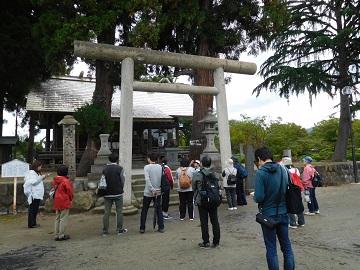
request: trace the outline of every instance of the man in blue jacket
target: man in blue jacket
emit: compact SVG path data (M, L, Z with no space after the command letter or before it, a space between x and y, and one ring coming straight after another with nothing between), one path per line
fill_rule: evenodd
M256 171L255 180L255 187L254 200L259 204L262 214L273 219L279 223L275 227L271 229L264 225L261 225L266 249L266 255L268 267L269 270L279 270L279 265L276 247L276 237L278 238L284 258L284 270L290 270L295 269L294 257L288 233L288 220L286 204L286 189L288 182L288 176L286 170L280 165L274 162L272 154L268 148L264 147L255 150L255 161L258 165L259 169Z

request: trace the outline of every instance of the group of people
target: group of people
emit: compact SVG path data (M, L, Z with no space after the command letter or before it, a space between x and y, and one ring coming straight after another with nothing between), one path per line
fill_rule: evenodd
M288 228L296 228L305 226L304 214L311 216L321 213L320 212L312 180L317 170L312 166L312 157L304 157L304 169L301 176L298 169L293 166L291 158L285 157L279 162L274 162L272 152L266 146L255 150L255 164L258 168L255 175L255 183L254 200L263 214L276 222L276 226L270 228L261 224L266 250L268 269L279 269L279 264L276 249L276 238L278 238L284 258L284 269L295 269L295 263L294 256L288 234ZM144 168L145 184L142 208L140 218L140 233L145 233L147 214L152 201L153 203L159 233L165 232L164 219L172 218L168 214L170 191L162 192L161 187L161 180L164 173L172 188L176 182L179 195L179 214L180 220L185 220L187 210L190 221L194 219L194 203L198 208L202 237L201 248L217 247L220 242L220 227L218 219L217 206L213 207L203 205L199 195L208 176L214 174L211 168L211 158L205 155L201 161L195 160L188 162L185 158L181 161L174 180L170 169L166 164L166 159L159 163L156 153L150 153L147 159L148 163ZM119 235L126 233L127 229L123 227L123 216L122 212L125 177L123 168L118 165L118 156L114 153L109 156L110 163L105 166L102 173L105 177L107 186L104 198L103 236L109 235L109 220L112 204L116 205L117 221L117 231ZM54 191L53 206L56 211L55 226L55 241L69 240L69 235L65 234L66 226L73 198L73 187L68 175L68 168L64 165L60 165L52 183ZM247 205L243 184L248 174L236 158L228 159L228 165L222 172L223 182L229 210L236 210L238 205ZM24 192L28 199L29 206L28 219L28 228L35 228L39 226L36 220L40 202L44 195L44 189L43 180L50 175L41 174L42 165L40 161L35 161L25 178L24 187ZM289 181L299 186L307 199L308 211L291 214L287 214L286 197L286 191ZM212 225L213 237L212 245L210 245L208 222L209 217ZM290 177L292 174L298 177Z
M73 186L68 176L68 167L64 165L60 165L57 170L57 176L54 177L52 184L54 194L53 197L53 207L56 212L55 221L55 240L58 241L67 240L71 237L65 233L66 227L68 221L69 211L72 205L73 195ZM32 164L29 171L24 178L24 194L26 195L29 206L28 213L28 228L36 228L41 226L37 221L37 216L41 200L44 198L44 185L43 181L51 174L42 175L42 165L41 161L35 160Z
M304 169L299 182L296 177L291 177L291 174L295 174L300 178L300 172L292 164L291 158L285 156L281 162L274 162L272 153L268 148L264 147L255 150L255 163L258 168L255 175L255 182L254 201L259 204L259 209L263 215L274 222L275 226L268 226L265 224L261 224L266 251L266 257L269 270L274 270L279 269L279 265L276 244L276 239L278 238L284 258L284 269L288 270L295 269L295 261L288 233L288 228L296 228L305 226L305 220L303 211L295 214L288 214L286 198L287 186L290 180L294 185L298 185L302 191L310 194L308 202L308 211L304 214L312 216L320 213L318 203L315 194L315 188L312 184L312 179L317 170L311 165L313 160L310 156L303 159L304 165Z
M219 245L220 237L220 228L217 213L217 207L210 207L202 205L199 194L204 176L215 173L210 169L211 163L211 157L204 156L201 162L198 160L189 161L183 158L180 162L180 167L176 169L175 181L171 174L171 170L167 165L164 159L159 164L157 155L154 153L150 153L147 158L148 164L144 167L145 185L140 221L140 233L145 233L146 225L147 213L152 201L155 209L158 228L158 232L164 232L164 220L172 218L168 213L170 190L161 193L161 175L164 173L172 188L176 184L179 197L179 217L181 221L185 220L187 214L190 221L194 220L194 204L198 206L199 217L201 225L203 243L198 243L201 248L215 247ZM230 210L235 210L237 205L246 205L247 203L243 185L248 173L235 157L228 160L229 166L221 173L224 178L224 185ZM209 217L213 228L213 242L210 246L208 226L208 221ZM230 174L234 175L235 180L234 184L229 185L225 184Z

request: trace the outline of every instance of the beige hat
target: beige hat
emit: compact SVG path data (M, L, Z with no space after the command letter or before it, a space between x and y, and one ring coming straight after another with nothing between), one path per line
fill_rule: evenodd
M195 160L194 163L196 163L200 165L200 161L199 160Z
M292 159L289 157L283 157L282 160L282 162L284 166L288 165L292 165Z
M232 159L228 159L228 162L230 165L233 164L233 160Z

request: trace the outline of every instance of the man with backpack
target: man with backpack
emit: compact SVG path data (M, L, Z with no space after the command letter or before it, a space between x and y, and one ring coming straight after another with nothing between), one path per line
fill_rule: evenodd
M247 205L246 197L244 189L244 182L248 175L248 173L244 166L239 162L237 158L233 156L233 157L230 158L232 159L234 163L233 165L237 172L236 177L236 189L237 205L242 206Z
M157 163L158 157L156 153L150 152L147 158L148 164L144 168L145 184L143 200L143 204L141 212L140 221L140 233L145 233L145 228L146 224L147 214L151 202L153 201L154 205L154 222L157 218L158 228L158 232L164 233L164 221L162 212L161 201L161 181L163 170L161 165Z
M163 218L166 219L170 219L172 218L168 213L170 197L170 190L173 189L173 182L174 182L171 170L169 166L167 164L167 159L163 158L162 161L162 166L166 179L168 182L171 188L163 192L162 197L162 208Z
M255 150L255 161L258 167L255 177L255 184L254 201L259 204L259 211L265 218L262 219L266 222L260 222L263 234L264 241L266 249L266 257L269 270L275 269L279 269L279 263L277 253L277 240L278 238L284 259L284 270L291 270L295 269L295 262L288 231L289 220L288 222L286 196L288 181L288 174L285 168L281 165L273 161L273 156L270 150L265 147ZM271 221L273 226L269 226L268 221Z
M178 189L177 189L179 196L179 202L180 200L179 206L180 220L184 220L186 215L186 209L188 209L188 215L190 220L194 220L193 200L193 196L192 179L193 175L192 171L193 167L189 167L189 161L186 159L182 159L180 162L180 167L176 171L176 176Z
M212 225L213 235L213 242L211 247L215 248L219 246L220 238L220 228L218 218L217 208L221 203L221 197L220 193L219 180L214 174L210 168L211 164L211 158L207 156L204 156L201 161L202 166L203 166L199 173L196 173L194 176L192 185L194 192L195 203L198 207L198 212L199 212L202 235L202 242L198 244L200 248L210 248L210 244L208 222L209 217Z

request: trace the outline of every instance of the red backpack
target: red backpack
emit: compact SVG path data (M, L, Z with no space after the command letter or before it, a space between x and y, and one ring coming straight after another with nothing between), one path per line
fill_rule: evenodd
M291 178L292 183L298 186L298 188L299 186L302 192L304 191L304 189L303 184L302 184L300 176L297 173L293 173L289 171Z

